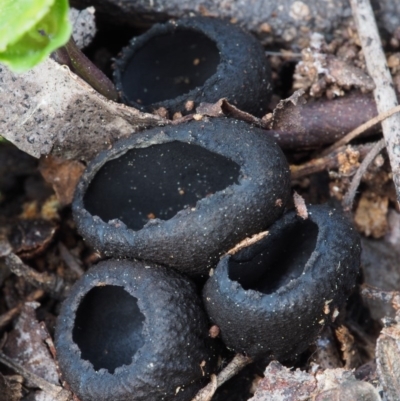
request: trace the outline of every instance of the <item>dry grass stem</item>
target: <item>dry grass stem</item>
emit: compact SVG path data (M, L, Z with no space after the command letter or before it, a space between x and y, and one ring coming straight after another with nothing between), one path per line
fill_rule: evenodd
M343 207L345 211L351 210L355 195L358 187L360 183L362 177L370 164L381 151L385 146L384 138L376 142L374 146L362 162L359 167L351 182L350 186L343 200Z
M325 156L331 153L341 147L347 144L352 140L360 135L369 129L373 126L381 122L390 117L396 113L400 112L400 105L399 105L387 111L382 113L366 122L347 134L342 138L338 141L327 148L319 155Z
M398 105L397 99L392 78L386 60L372 7L369 0L350 0L353 14L356 24L365 59L368 72L375 84L374 96L379 114L386 112ZM400 206L400 114L397 113L382 121L383 134L391 166L397 196L397 200Z
M239 372L246 366L252 362L252 359L241 354L236 354L232 361L216 376L212 374L210 383L198 392L196 396L191 401L210 401L218 387L219 387Z
M56 401L68 401L72 400L72 394L68 391L59 386L51 383L41 377L26 369L14 361L6 355L0 351L0 363L6 366L14 371L20 375L25 379L35 384L39 388L45 392L50 396Z

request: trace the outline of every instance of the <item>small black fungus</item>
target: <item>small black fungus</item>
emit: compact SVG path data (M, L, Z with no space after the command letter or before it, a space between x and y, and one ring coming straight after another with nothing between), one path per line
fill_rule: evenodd
M110 260L100 263L85 274L74 286L62 306L56 328L55 341L59 365L65 380L82 401L162 401L172 400L185 401L191 398L206 382L215 365L213 343L208 337L208 324L194 285L187 279L170 269L151 264L139 262Z
M302 352L313 342L328 319L334 319L340 308L355 285L360 263L360 241L356 232L342 213L325 205L308 206L309 217L305 221L294 212L288 213L270 227L269 234L254 244L242 249L232 256L228 255L222 258L213 275L207 282L203 291L203 298L206 309L212 321L220 328L222 339L228 347L256 358L265 356L281 360L292 358Z
M278 146L261 130L235 120L223 118L156 128L120 141L110 150L102 153L90 163L77 187L73 204L74 217L80 232L90 244L108 256L138 258L169 266L193 275L206 273L210 267L214 267L219 256L241 240L264 229L275 221L282 212L290 193L289 169L285 158Z
M272 91L270 68L261 45L252 35L229 22L213 18L201 17L192 17L155 25L143 35L133 38L129 46L123 49L122 56L115 61L114 79L117 90L122 93L122 99L125 103L145 111L152 111L160 107L164 107L173 113L190 111L201 102L215 102L221 98L225 98L243 110L260 116L264 114ZM187 101L192 101L193 105L188 110Z

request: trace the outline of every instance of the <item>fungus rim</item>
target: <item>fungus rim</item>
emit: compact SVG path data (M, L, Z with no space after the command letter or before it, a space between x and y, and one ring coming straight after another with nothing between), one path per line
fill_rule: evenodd
M191 281L174 271L158 265L141 262L115 259L103 261L90 269L74 284L67 298L62 305L57 321L55 336L58 362L64 377L75 393L83 399L93 401L101 399L126 400L128 395L135 391L139 400L147 400L148 394L153 400L172 399L182 401L193 396L205 383L215 364L214 346L208 338L208 326L205 312L194 285ZM144 343L133 356L131 364L118 366L112 373L106 368L95 369L91 362L83 358L79 346L73 339L76 313L84 298L92 289L106 285L115 285L122 288L130 295L136 298L140 311L144 316L142 333L145 339ZM156 363L169 362L171 358L177 361L175 366L168 366L168 375L174 375L161 385ZM179 308L167 308L169 313L174 315L174 319L165 317L166 308L160 308L153 300L155 293L161 304L166 306L173 302L179 302ZM172 348L170 337L166 338L165 331L182 327L186 334L174 335L176 343ZM203 372L196 362L197 358L207 361ZM182 366L186 367L185 376L181 377ZM176 395L175 388L181 385L181 391ZM165 282L171 283L172 287L165 289ZM183 298L188 305L181 307ZM191 313L194 309L197 313L194 318ZM147 381L142 381L141 377L148 377ZM188 341L190 346L183 350ZM195 359L186 357L188 353Z
M229 262L233 262L237 264L244 263L248 260L237 261L235 257L240 253L244 254L245 250L236 254L227 256L229 259L227 265L227 273L229 280L237 282L244 291L248 291L265 295L273 294L280 295L292 289L297 285L300 285L296 282L304 275L308 274L315 266L315 260L317 257L317 251L321 246L322 237L326 234L327 227L323 226L321 231L319 225L310 218L305 220L301 217L296 220L289 221L290 226L285 227L286 230L291 230L295 231L299 225L303 224L312 223L314 229L318 230L314 236L315 240L311 252L307 251L308 257L300 272L297 273L295 278L293 278L284 284L279 284L278 286L274 283L274 289L268 292L265 292L259 289L255 289L253 285L244 287L240 278L233 278L234 273L230 270L233 266ZM277 242L284 241L285 233L277 233L280 237ZM256 246L260 244L259 248L262 248L261 244L268 241L261 239L258 244L253 244ZM254 259L260 253L255 251L250 260ZM260 278L260 282L266 280L263 273ZM245 248L251 248L251 245ZM237 271L241 268L238 266ZM265 260L261 263L265 264ZM272 268L276 268L276 266L272 266ZM272 281L276 281L276 279L272 279Z
M88 242L107 256L135 258L173 267L186 273L195 275L206 273L207 269L214 266L220 255L242 239L258 232L273 222L281 214L290 195L289 169L286 159L278 145L261 130L243 122L226 118L219 118L211 120L193 121L175 126L157 127L118 141L112 149L100 153L88 166L77 185L72 206L74 217L80 232ZM116 227L97 216L91 215L84 207L84 196L93 178L106 162L117 158L131 149L172 142L179 141L198 145L209 151L228 158L239 165L238 182L197 201L195 211L189 208L183 209L168 220L153 219L141 229L136 231L123 226ZM192 239L192 243L179 251L172 245L181 242L186 242ZM219 225L219 236L211 240L210 236ZM230 215L223 215L220 210L227 210ZM176 228L185 226L184 233ZM236 216L228 221L229 216ZM203 243L199 243L200 236Z
M220 76L223 69L223 65L228 59L224 48L216 38L209 30L205 31L196 25L192 26L187 26L179 21L177 25L169 22L162 24L154 24L155 28L152 28L142 35L132 39L129 45L123 48L120 58L114 60L118 69L114 69L114 78L116 89L121 93L121 97L124 103L141 110L154 110L168 102L172 102L178 104L188 100L196 95L202 87L207 86L214 82L216 76ZM146 47L153 39L172 34L178 31L184 32L187 31L199 34L213 43L219 55L218 63L213 73L206 78L199 87L197 86L175 97L169 97L165 99L159 100L149 103L143 104L133 100L124 93L124 80L125 68L129 67L132 57L142 49Z
M120 58L114 58L114 66L113 78L117 90L121 95L123 102L140 110L150 112L156 110L161 107L165 107L173 113L178 111L185 112L185 103L189 100L196 100L200 94L203 102L213 103L224 97L236 104L236 97L241 98L244 84L251 92L251 98L239 100L244 103L237 106L245 111L261 117L266 112L268 103L272 93L272 87L271 68L260 44L252 34L238 26L223 19L201 16L185 17L176 20L170 20L163 23L156 23L145 33L132 39L128 45L122 49ZM177 29L189 30L203 35L214 43L219 53L219 62L214 73L205 80L203 84L177 97L144 105L128 99L123 92L122 77L123 73L121 71L129 62L128 58L143 47L150 40L161 35L173 32ZM241 82L237 85L232 85L232 79L229 80L230 93L219 95L217 99L209 96L221 82L228 74L230 78L237 75L237 70L234 75L228 73L231 69L226 67L232 65L232 57L237 59L233 64L243 68L247 71L245 79L250 79L249 82ZM247 57L242 61L243 56L241 51L232 55L232 49L237 47L232 45L234 38L238 42L246 42ZM255 64L249 66L249 59ZM253 70L257 71L257 79ZM247 72L251 71L254 78ZM252 85L258 82L258 86Z
M313 341L329 318L334 319L335 309L343 303L355 285L359 267L361 247L359 238L354 228L342 213L325 205L308 206L308 218L318 226L318 234L315 249L308 260L301 275L268 295L252 289L245 290L238 281L229 278L229 262L232 257L243 258L253 247L264 248L270 239L269 235L239 251L234 255L225 255L220 261L212 276L207 282L203 290L203 299L207 313L213 322L220 327L222 340L229 346L239 352L244 352L255 358L268 355L279 360L286 359L303 351ZM246 318L245 327L252 327L252 332L238 334L239 328L227 325L225 321L232 321L237 314ZM270 228L270 232L278 231L289 222L301 218L293 211L286 214ZM305 331L292 330L301 315L303 319L300 325ZM296 331L296 342L289 334ZM344 248L342 236L348 237ZM259 331L264 329L262 337ZM258 323L256 330L253 326ZM275 331L274 336L270 331ZM264 322L261 326L260 321Z

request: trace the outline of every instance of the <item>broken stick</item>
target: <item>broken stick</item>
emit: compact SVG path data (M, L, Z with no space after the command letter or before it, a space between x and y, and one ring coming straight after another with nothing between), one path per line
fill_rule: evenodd
M350 0L352 10L363 51L366 62L367 69L375 84L374 97L377 105L378 113L383 113L398 105L393 82L382 47L380 38L372 7L369 0ZM383 133L393 175L393 179L396 190L398 204L400 205L400 114L396 113L382 122Z

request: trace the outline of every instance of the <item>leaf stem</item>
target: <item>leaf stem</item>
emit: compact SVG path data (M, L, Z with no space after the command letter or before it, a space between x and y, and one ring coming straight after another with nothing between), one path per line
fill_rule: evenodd
M117 101L118 97L118 93L115 88L111 80L87 58L77 46L72 35L66 45L58 49L54 53L54 57L57 62L68 65L71 69L71 70L77 74L101 94L112 101Z

